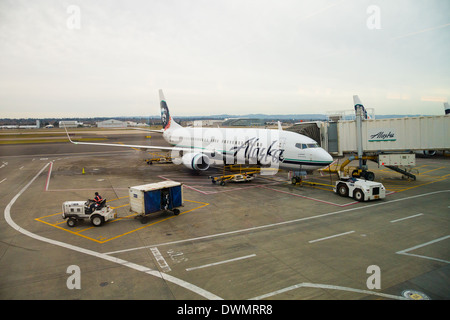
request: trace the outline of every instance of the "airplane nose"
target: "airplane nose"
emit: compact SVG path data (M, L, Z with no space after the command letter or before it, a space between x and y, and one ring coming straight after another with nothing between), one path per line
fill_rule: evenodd
M327 161L328 162L327 165L332 163L334 161L332 157L327 151L322 148L321 156L323 157L324 161Z

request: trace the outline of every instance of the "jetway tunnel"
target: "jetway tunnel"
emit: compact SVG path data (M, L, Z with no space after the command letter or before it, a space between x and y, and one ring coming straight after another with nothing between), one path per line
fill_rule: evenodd
M448 152L450 148L450 114L438 116L429 116L394 118L368 119L361 101L355 96L355 106L356 120L345 120L330 117L330 121L299 122L295 124L286 130L302 134L315 140L323 148L333 155L341 157L347 154L354 156L359 160L359 170L363 172L365 167L363 162L365 157L375 157L370 159L390 169L415 179L409 172L412 166L381 164L377 158L382 155L392 155L422 153L430 155L438 151Z

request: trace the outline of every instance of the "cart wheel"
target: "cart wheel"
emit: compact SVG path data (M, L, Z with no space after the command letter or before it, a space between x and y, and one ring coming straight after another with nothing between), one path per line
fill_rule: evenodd
M66 222L69 227L75 227L77 223L77 219L76 219L72 217L68 219L67 222Z
M92 217L91 218L91 223L96 227L98 227L102 225L104 221L103 217L97 214Z
M180 214L180 210L178 209L173 209L174 216L175 214L176 216Z
M354 199L358 201L363 202L364 200L364 195L362 191L358 189L357 188L354 192Z
M224 186L225 185L225 181L222 180L220 183L221 186Z
M140 219L141 224L146 224L148 220L148 217L146 216L142 216Z
M347 197L349 192L349 190L347 186L345 184L341 183L340 183L337 188L337 191L340 196Z
M211 180L213 184L216 184L216 181L213 177Z

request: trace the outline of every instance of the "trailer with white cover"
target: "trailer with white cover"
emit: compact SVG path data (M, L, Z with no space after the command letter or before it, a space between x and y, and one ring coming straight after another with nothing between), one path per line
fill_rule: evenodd
M148 215L160 212L171 212L175 215L180 214L180 207L184 206L183 197L183 187L181 183L173 181L163 181L161 182L129 187L130 211L137 213L140 219L142 224L147 222Z

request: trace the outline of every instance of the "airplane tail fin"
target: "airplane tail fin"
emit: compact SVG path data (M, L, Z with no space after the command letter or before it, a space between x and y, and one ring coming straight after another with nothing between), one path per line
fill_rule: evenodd
M176 123L170 115L169 111L162 89L159 90L160 103L161 113L161 117L163 125L163 128L165 131L170 129L182 127L177 123Z
M450 114L450 107L448 102L444 102L444 106L445 112L446 115Z

